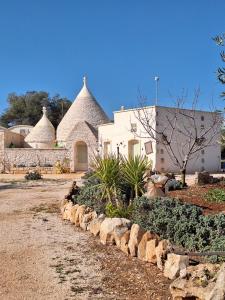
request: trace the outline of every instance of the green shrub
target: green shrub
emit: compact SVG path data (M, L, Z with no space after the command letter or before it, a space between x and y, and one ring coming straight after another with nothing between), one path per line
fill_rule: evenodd
M129 219L131 217L132 213L132 206L127 207L125 206L118 206L120 207L115 206L111 203L108 203L105 208L105 213L107 217L114 218L114 217L127 218Z
M98 186L99 190L101 190L102 199L106 199L110 202L114 201L117 197L118 189L119 191L120 173L120 160L115 157L116 156L110 156L112 157L103 158L99 157L95 157L93 165L94 169L94 172L93 177L100 181L99 182Z
M209 190L205 195L206 199L211 202L217 202L217 203L225 201L225 191L222 189L217 188L215 189Z
M42 176L39 171L35 170L36 171L31 171L26 174L25 177L26 180L38 180L42 179Z
M225 251L225 215L221 213L216 215L204 216L202 209L194 205L183 203L175 199L165 198L161 198L150 200L144 197L141 197L134 200L134 207L132 215L132 221L141 225L144 229L153 231L158 234L161 238L165 238L178 245L180 245L191 251L214 251L216 250Z
M79 204L79 205L83 205L83 204L94 209L97 213L101 213L105 211L105 204L106 204L104 200L102 200L101 195L101 190L99 190L98 186L87 183L82 187L81 187L78 195L74 195L73 198L73 202Z
M128 158L124 157L122 158L121 169L121 176L124 180L126 182L129 184L132 190L135 197L137 197L143 194L144 192L144 186L147 173L147 172L151 167L151 163L148 159L147 157L143 157L136 155L138 156Z

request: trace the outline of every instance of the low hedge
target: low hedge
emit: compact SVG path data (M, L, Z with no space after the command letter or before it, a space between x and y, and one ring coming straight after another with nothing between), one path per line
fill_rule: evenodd
M101 199L101 191L98 187L98 183L93 184L93 182L87 181L84 187L81 188L79 194L73 197L74 203L83 204L93 208L98 213L104 213L109 217L125 217L130 219L132 223L136 223L146 230L150 230L156 233L162 238L168 239L173 243L191 251L225 251L225 214L222 213L214 215L203 215L203 210L199 207L195 205L184 203L176 199L166 198L158 198L150 200L143 196L135 199L131 206L127 207L124 205L119 208L111 204L107 204L106 200ZM218 260L217 256L212 259Z
M174 244L179 245L191 251L225 251L225 214L222 213L214 215L203 215L203 210L196 205L186 204L176 199L166 198L159 198L152 200L150 200L145 197L142 197L135 199L132 217L132 222L140 224L144 229L153 231L163 238L169 239Z

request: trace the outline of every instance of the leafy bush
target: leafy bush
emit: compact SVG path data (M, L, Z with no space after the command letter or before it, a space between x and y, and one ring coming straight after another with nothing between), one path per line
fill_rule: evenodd
M175 244L180 245L189 250L196 251L214 251L216 250L225 251L225 215L221 213L217 215L204 216L202 209L194 205L189 204L185 204L175 199L166 198L150 200L144 197L135 199L132 217L132 221L139 224L147 230L151 230L156 233L162 238L168 239Z
M182 189L182 182L175 179L169 179L166 183L164 189L165 187L165 191L167 192L173 190L178 190Z
M56 173L58 174L69 173L70 171L69 163L69 159L65 158L61 161L56 161L55 165Z
M101 189L100 191L97 185L93 185L87 182L83 187L81 187L78 195L73 196L73 202L78 204L81 205L85 205L94 209L97 213L101 213L105 211L105 206L106 202L101 199Z
M42 179L42 176L39 171L35 170L36 171L31 171L26 174L25 177L26 180L38 180Z
M217 188L215 189L209 190L205 195L206 199L209 201L213 202L217 202L217 203L225 201L225 191L221 189Z
M102 199L103 199L107 198L109 202L111 202L117 198L117 193L119 189L120 175L120 160L115 157L116 156L112 156L106 158L96 157L94 161L94 173L93 177L97 178L99 181L98 187L100 191L101 189Z
M132 206L127 207L125 206L118 206L120 207L115 206L111 203L108 203L105 208L105 212L106 216L112 218L116 217L123 218L130 218L132 213Z
M146 175L146 172L150 169L151 165L147 157L137 156L133 157L129 157L128 159L125 157L122 158L121 169L121 174L124 179L130 186L132 190L135 197L137 197L144 193L144 187Z

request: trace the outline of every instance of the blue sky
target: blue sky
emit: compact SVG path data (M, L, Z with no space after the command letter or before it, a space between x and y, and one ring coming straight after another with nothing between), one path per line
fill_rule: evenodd
M121 106L130 107L138 106L138 89L148 98L151 105L155 95L155 87L154 76L160 76L159 97L159 105L172 105L175 98L181 94L183 89L187 91L187 106L190 104L195 90L200 87L199 108L206 109L211 106L212 100L217 108L224 108L224 101L219 97L222 87L216 79L216 68L221 65L219 54L220 49L215 45L211 38L224 30L225 0L169 0L27 0L0 0L0 113L7 107L7 95L13 91L19 94L33 90L41 90L48 91L52 95L58 93L73 100L82 85L82 78L85 73L88 77L88 81L90 89L109 115Z

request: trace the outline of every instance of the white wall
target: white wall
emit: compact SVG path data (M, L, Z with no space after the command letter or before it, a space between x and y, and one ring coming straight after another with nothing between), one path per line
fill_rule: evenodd
M181 110L177 110L174 108L158 107L156 108L157 114L157 131L162 131L169 136L171 132L171 128L170 124L175 120L175 116L177 116L177 123L176 128L187 133L187 135L181 134L176 130L173 137L173 148L176 156L180 158L180 162L188 151L189 143L188 144L189 137L189 132L192 132L194 137L194 128L196 127L199 133L205 134L203 132L210 131L207 135L208 141L214 134L211 128L216 115L214 113L202 111ZM203 154L202 151L197 152L188 163L187 168L187 172L192 173L204 170L211 172L218 172L221 168L221 147L218 141L220 141L220 129L210 143L211 146L204 148ZM180 169L174 164L165 148L162 144L157 144L157 150L156 169L159 171L165 171L176 172ZM215 130L220 128L219 122L217 125L213 127ZM162 155L161 153L162 148L164 153ZM193 121L190 117L194 117ZM164 162L160 160L164 158ZM220 117L217 114L216 118Z
M139 141L139 154L145 155L145 150L144 143L151 140L141 124L137 118L137 113L139 110L141 118L144 114L143 110L132 109L130 110L119 111L114 113L114 123L107 124L99 126L99 150L101 155L104 155L104 143L109 142L111 146L107 146L110 148L112 154L117 154L117 148L119 145L119 152L123 155L128 156L128 145L130 140L134 139ZM220 139L220 132L218 132L213 141L213 145L204 149L204 153L200 152L193 156L193 159L189 161L187 168L188 173L205 170L211 172L215 172L220 171L220 146L218 142ZM173 120L175 110L176 109L156 106L158 107L150 107L146 108L145 112L151 121L154 128L158 131L163 131L167 134L171 134L171 130L168 119ZM153 153L147 157L153 161L153 169L162 172L175 172L179 171L179 167L176 166L168 154L163 144L156 144L153 140ZM213 114L209 112L196 111L194 117L196 126L200 131L203 124L206 131L212 124ZM176 132L173 138L173 144L176 156L179 156L178 151L185 152L187 149L185 136ZM183 116L179 118L178 123L181 128L189 129L193 127L193 123L189 122L189 118ZM137 132L132 134L131 130L131 123L137 124ZM192 114L194 113L189 110L184 110L185 113ZM184 155L183 152L180 156L181 160L183 159ZM200 120L203 115L204 121Z
M117 155L117 147L119 147L119 153L125 156L128 156L129 148L129 141L133 140L137 140L139 143L138 147L139 147L139 155L145 155L145 143L151 140L144 132L143 127L137 119L135 114L137 110L125 110L123 111L119 111L114 113L114 123L107 124L98 126L99 135L98 140L99 138L99 148L100 154L104 155L104 143L110 142L111 154ZM148 154L148 158L152 160L154 168L155 162L156 145L153 140L153 154L149 155ZM131 124L136 124L137 130L135 133L131 132ZM155 114L155 109L153 106L150 113ZM153 121L153 126L155 126L155 118Z

